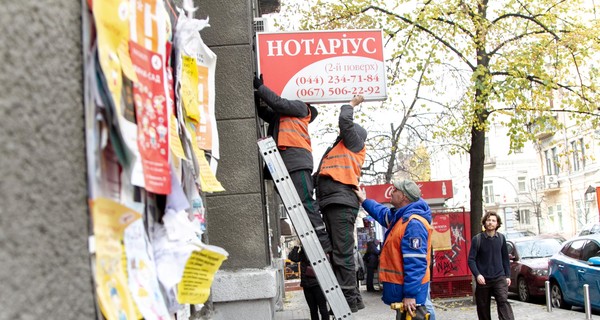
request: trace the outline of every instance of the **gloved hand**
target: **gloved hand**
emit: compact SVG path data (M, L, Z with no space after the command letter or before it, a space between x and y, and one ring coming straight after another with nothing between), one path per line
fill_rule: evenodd
M260 78L256 76L255 77L253 81L253 85L255 89L258 89L261 85L265 84L263 82L263 77L261 73Z

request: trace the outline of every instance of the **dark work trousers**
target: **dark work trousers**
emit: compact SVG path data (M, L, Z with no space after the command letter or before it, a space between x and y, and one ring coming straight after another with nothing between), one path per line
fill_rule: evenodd
M333 271L335 275L347 301L351 308L357 304L357 297L360 293L356 289L356 276L355 261L353 253L353 249L355 244L354 235L354 227L358 212L358 209L343 205L331 204L321 209L321 211L331 238L331 244L333 248L331 263Z
M321 289L318 285L317 286L307 287L303 288L305 299L309 307L311 318L311 320L319 320L319 312L321 316L320 319L324 320L329 319L329 315L326 298Z
M356 293L356 298L357 306L363 305L362 306L363 309L364 307L364 303L361 295L360 294L360 281L358 278L358 272L356 272L356 285L355 289L357 294Z
M290 173L290 177L296 189L311 223L315 231L325 253L328 253L332 251L331 243L325 225L318 208L315 200L313 197L314 189L311 171L307 170L298 170Z
M508 301L508 285L505 277L500 277L495 279L487 280L485 285L481 285L477 282L475 293L477 308L478 320L491 320L491 296L493 295L496 301L499 320L514 320L514 316L512 308Z
M370 267L367 266L366 277L366 283L367 291L372 292L374 292L375 291L374 286L374 274L376 270L376 268Z

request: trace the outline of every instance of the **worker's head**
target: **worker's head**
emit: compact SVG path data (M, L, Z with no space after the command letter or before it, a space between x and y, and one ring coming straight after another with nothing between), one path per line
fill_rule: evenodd
M311 117L309 123L313 122L319 114L317 109L313 106L311 104L307 104L308 107L310 111L310 115Z
M501 218L496 212L492 211L487 211L484 216L483 216L481 221L482 225L483 226L485 231L488 231L497 230L502 224Z
M421 191L419 187L415 182L411 180L406 179L404 180L399 180L393 182L394 189L391 194L391 204L396 208L400 208L418 200L421 196Z
M364 143L364 141L366 141L367 136L367 132L363 127L356 123L354 123L354 127L357 133Z

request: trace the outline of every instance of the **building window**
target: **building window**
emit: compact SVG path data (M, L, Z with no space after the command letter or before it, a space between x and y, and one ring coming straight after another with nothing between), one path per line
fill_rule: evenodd
M572 157L572 167L573 171L579 171L580 169L579 151L578 148L579 148L577 139L573 141L571 141Z
M489 204L495 203L494 202L493 182L491 181L484 181L483 184L483 197L484 203Z
M580 156L582 168L585 168L586 161L585 160L585 145L582 138L579 139L580 151L581 155Z
M530 215L530 210L528 209L521 209L520 212L520 222L527 225L531 224Z
M526 185L526 178L525 176L521 176L519 177L518 178L518 191L521 192L526 192L527 190Z
M559 161L557 147L553 147L551 150L552 156L553 170L553 174L557 175L560 173L559 168Z
M484 155L485 159L491 159L490 150L489 142L489 138L487 137L485 137L484 140Z
M550 175L552 174L552 158L551 158L549 150L545 150L544 153L545 157L547 174Z
M563 230L564 229L563 227L562 210L562 206L559 204L557 204L556 207L556 211L557 219L559 223L559 230Z
M554 208L551 206L549 206L548 209L548 219L550 223L554 228L555 225L555 221L556 221L554 213Z

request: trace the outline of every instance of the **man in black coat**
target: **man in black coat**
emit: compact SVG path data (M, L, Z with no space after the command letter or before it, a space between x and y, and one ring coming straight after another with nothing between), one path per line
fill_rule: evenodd
M332 249L330 240L324 223L313 195L314 187L312 178L313 162L311 143L308 133L308 124L314 120L318 114L317 109L299 100L289 100L281 97L265 86L261 77L255 77L253 84L258 101L257 106L258 116L269 124L267 135L272 136L278 147L282 159L294 184L297 192L325 253L329 253Z

